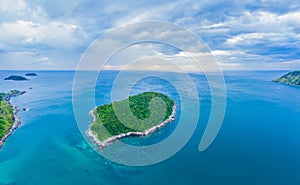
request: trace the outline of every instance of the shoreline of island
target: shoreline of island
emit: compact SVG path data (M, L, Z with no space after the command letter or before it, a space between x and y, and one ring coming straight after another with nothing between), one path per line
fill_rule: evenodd
M299 71L295 71L289 72L278 78L272 80L272 82L274 82L286 85L294 86L299 87L300 85L300 71L298 70Z
M10 99L7 101L9 104L13 109L13 120L14 122L7 131L5 135L0 139L0 148L4 145L6 141L12 134L16 129L20 127L21 123L22 124L19 116L18 115L19 109L18 107L13 105L10 100Z
M94 143L101 149L102 149L107 146L108 146L117 140L122 138L134 136L140 136L142 137L147 136L151 134L157 130L161 128L168 123L174 121L175 119L175 115L177 106L175 102L172 108L172 112L168 119L165 120L159 124L150 128L145 131L137 132L130 132L124 133L110 137L104 140L105 141L100 141L93 133L91 129L90 128L93 123L94 122L96 121L96 117L94 114L94 110L96 109L91 110L89 113L93 118L92 122L87 131L87 134L92 141Z

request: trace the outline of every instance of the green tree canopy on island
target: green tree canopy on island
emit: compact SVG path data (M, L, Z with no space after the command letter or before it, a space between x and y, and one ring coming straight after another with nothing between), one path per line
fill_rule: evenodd
M13 90L7 93L0 93L0 138L1 138L7 133L9 128L11 127L14 122L14 114L13 116L14 111L13 107L8 103L9 99L12 97L24 94L25 92L23 91Z
M294 72L290 72L282 76L281 77L274 80L273 81L285 84L292 85L300 85L300 71L292 71Z
M100 141L102 141L112 136L117 135L124 133L138 131L144 131L154 126L160 124L164 120L168 119L172 113L172 109L175 102L169 98L165 95L160 93L154 92L145 92L138 95L130 96L125 100L124 100L110 104L105 104L97 107L93 112L96 117L96 121L92 123L91 128L92 132L97 136ZM130 114L129 113L125 111L125 107L129 105L130 110ZM162 107L161 102L152 100L158 99L164 103ZM135 119L130 115L131 113ZM116 108L118 112L116 113Z

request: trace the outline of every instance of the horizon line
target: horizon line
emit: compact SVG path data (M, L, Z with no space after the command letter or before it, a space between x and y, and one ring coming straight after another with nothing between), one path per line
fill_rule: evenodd
M147 71L164 72L169 72L180 73L179 71L159 70L130 70L112 69L92 70L86 70L68 69L0 69L0 71L32 71L30 72L37 71L68 71L72 72L81 71L92 72L109 71ZM224 70L219 70L222 71L295 71L295 69L222 69ZM185 71L188 73L204 73L204 71ZM205 71L208 73L213 73L218 71Z

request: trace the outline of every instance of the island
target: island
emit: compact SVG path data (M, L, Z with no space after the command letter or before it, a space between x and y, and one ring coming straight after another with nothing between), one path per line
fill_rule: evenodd
M26 73L25 76L37 76L37 74L35 73Z
M290 72L282 76L281 77L274 80L272 81L277 82L290 85L300 85L300 71L292 71L294 72Z
M98 147L103 148L111 144L118 139L131 136L146 136L152 133L158 129L162 127L167 123L175 120L176 105L174 101L167 96L163 94L156 92L144 92L144 93L128 97L127 99L109 104L105 104L97 107L89 113L93 116L92 122L87 131L87 134L91 139ZM126 111L122 115L122 120L126 120L126 125L121 122L118 118L114 110L114 106L118 107L119 110L121 110L119 114L122 114L122 106L128 106L136 119L132 119ZM155 105L151 104L151 100L154 98L160 98L165 104L165 110L163 114L160 107L154 107L159 105ZM151 107L152 113L150 110L149 106ZM163 116L156 116L160 114Z
M21 81L29 80L26 78L22 76L12 75L4 79L5 80Z
M21 122L17 115L18 109L18 108L13 106L10 102L10 99L13 97L21 95L25 93L25 91L23 91L13 90L8 93L0 93L0 146L1 148L7 139L13 132L16 129L20 126Z

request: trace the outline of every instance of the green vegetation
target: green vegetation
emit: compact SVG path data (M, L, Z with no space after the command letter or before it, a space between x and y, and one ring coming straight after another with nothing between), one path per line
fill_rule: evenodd
M0 93L0 100L4 100L9 101L11 97L15 97L23 94L27 92L24 91L12 90L10 92L6 93Z
M160 124L164 120L168 119L172 112L174 101L169 98L165 95L155 92L145 92L139 95L131 96L125 100L124 100L110 104L106 104L98 107L93 112L96 118L96 121L92 123L91 127L90 127L94 135L96 135L99 140L102 141L112 136L117 135L124 133L138 131L144 131L154 126Z
M26 92L16 91L18 90L13 90L6 94L4 93L0 93L0 139L6 134L8 130L14 122L14 117L13 112L14 112L13 108L8 102L10 98L16 96L24 94Z
M295 71L288 73L279 78L278 78L272 81L282 83L284 84L295 85L300 85L300 71Z
M13 117L13 109L11 105L5 100L1 100L0 103L0 138L2 138L7 132L7 131L14 122ZM3 94L0 94L0 96L3 96Z
M21 81L28 80L28 79L22 76L12 75L8 77L3 80L8 80Z

